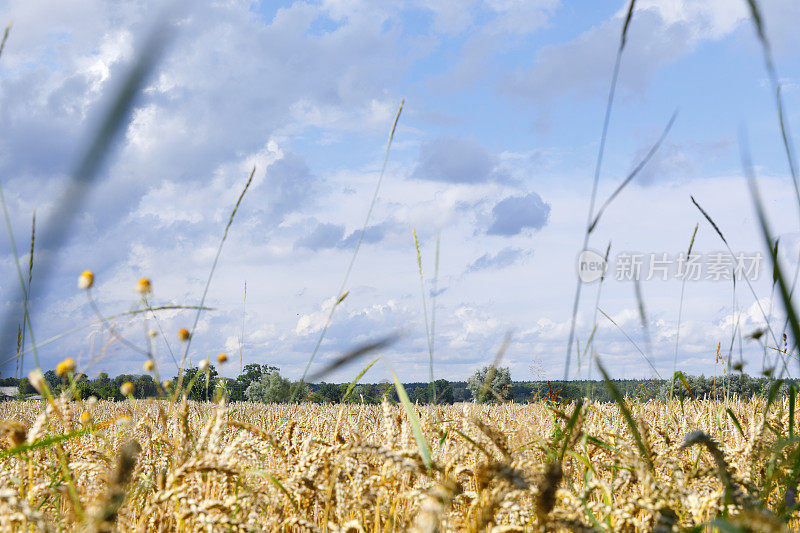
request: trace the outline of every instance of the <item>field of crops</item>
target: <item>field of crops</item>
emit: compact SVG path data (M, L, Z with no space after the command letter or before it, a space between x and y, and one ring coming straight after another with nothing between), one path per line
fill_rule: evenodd
M795 495L779 488L786 476L784 450L774 451L777 436L791 434L789 400L772 403L765 419L765 401L711 401L629 404L627 412L614 403L560 406L547 403L482 406L471 404L416 408L411 417L402 405L281 405L206 403L171 404L167 401L83 402L57 400L44 411L37 401L3 403L4 450L0 454L0 524L3 530L27 531L26 522L42 532L82 526L89 530L151 531L164 530L426 531L445 530L540 531L544 530L667 531L689 528L726 514L728 522L762 531L782 531L786 526L776 518Z

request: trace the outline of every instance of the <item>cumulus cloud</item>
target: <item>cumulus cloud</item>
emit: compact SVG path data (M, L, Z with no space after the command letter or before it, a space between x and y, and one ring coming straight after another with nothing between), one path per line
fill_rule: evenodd
M507 329L539 324L537 334L510 345L507 359L525 367L531 353L556 354L551 366L559 367L569 325L558 294L573 283L571 236L583 231L568 209L586 197L565 182L584 176L581 133L569 128L527 153L515 127L493 136L486 120L518 111L484 91L511 69L520 68L508 90L535 97L545 108L550 98L605 94L621 23L620 14L561 45L562 28L531 38L557 12L557 0L479 0L428 2L407 0L375 3L362 1L193 3L137 102L124 135L108 161L53 272L52 291L34 304L37 337L44 339L95 319L74 279L88 267L96 272L95 294L105 315L128 310L138 296L131 290L140 276L153 277L154 304L197 304L230 212L253 166L257 170L233 225L206 301L213 309L201 317L192 355L236 347L242 328L242 283L247 280L245 360L276 363L291 377L299 376L331 309L330 289L339 285L348 254L359 239L363 216L401 91L408 96L372 225L366 231L350 297L338 308L319 354L319 363L363 341L408 325L409 335L387 352L408 379L427 376L427 343L408 228L420 229L428 279L432 269L432 233L442 229L441 284L449 289L437 298L437 356L448 376L463 377L493 356ZM88 133L137 53L137 45L160 0L97 0L49 2L10 0L0 5L0 18L16 22L0 63L0 171L17 243L29 235L32 210L44 220ZM747 4L728 5L728 1L639 0L620 85L630 91L647 85L658 67L697 47L701 40L729 35L743 24ZM103 363L85 370L137 371L142 361L119 344L105 347L108 335L90 328L41 349L42 366L49 368L68 351L88 361L102 351ZM549 225L537 239L550 260L522 279L495 275L489 288L482 276L457 276L465 268L488 273L525 261L525 246L473 251L498 240L485 235L512 237ZM658 154L641 178L705 172L690 159L711 159L677 140ZM643 229L629 220L648 221L641 208L686 193L679 183L671 194L654 183L612 228L615 238L635 238ZM796 43L797 2L778 0L762 6L772 43ZM704 353L728 332L687 316L681 335L688 356ZM646 372L627 341L606 323L597 347ZM751 207L695 180L690 192L724 200L720 212L742 213ZM193 319L188 310L159 314L169 341ZM16 279L8 238L0 246L0 280ZM117 321L119 329L141 342L141 316ZM636 312L612 315L633 334L638 333ZM164 339L159 339L158 363L172 365ZM797 78L775 48L780 75ZM764 196L783 202L784 179ZM787 238L781 248L796 262L798 246ZM628 158L609 152L609 163L625 168ZM0 302L0 307L19 316L19 303ZM488 111L465 120L476 102ZM608 284L603 296L630 292ZM608 310L630 307L620 296ZM654 341L670 333L653 325ZM672 309L674 295L664 295L665 306ZM775 208L775 218L795 211ZM694 294L694 305L711 300ZM695 216L678 211L660 216Z
M788 232L775 237L778 241L778 256L780 260L793 269L798 266L798 260L800 260L800 232Z
M443 334L447 341L450 348L458 351L464 359L469 360L463 351L480 346L483 353L489 353L490 346L497 341L498 334L502 331L503 323L484 309L470 305L462 305L454 309L452 322L459 326L452 328ZM484 355L476 353L473 360L478 362Z
M305 248L314 251L333 248L337 247L341 240L344 233L344 226L330 223L320 223L308 234L297 240L295 244L295 248Z
M698 175L706 168L724 155L728 154L733 143L727 139L721 139L717 141L675 142L670 141L663 143L637 175L636 182L640 185L647 186L652 185L660 180L667 180L690 179ZM636 151L631 164L631 170L644 158L651 149L653 145L643 145Z
M522 196L510 196L498 202L492 209L492 222L486 233L490 235L512 236L518 234L527 228L538 230L544 227L548 223L550 212L550 205L542 200L538 193L532 192Z
M597 348L597 355L614 377L658 375L663 378L669 376L673 370L677 329L675 317L658 313L648 317L647 327L652 339L652 353L647 350L639 310L635 307L625 307L609 314L610 319L598 314L596 326L581 312L577 318L577 331L587 336L592 335L593 347ZM718 342L729 343L734 329L741 330L744 335L765 327L761 310L770 307L766 298L758 303L754 302L732 313L730 309L723 310L712 320L684 319L681 324L678 368L687 373L698 374L709 371L700 354L712 353ZM521 331L514 340L535 353L560 353L564 348L564 341L570 329L571 319L556 321L544 316ZM750 364L746 370L752 374L760 372L763 351L760 344L746 340L741 351L745 362ZM773 315L773 328L779 329L783 317ZM595 364L584 359L581 364L584 372ZM734 362L739 360L738 348L733 352ZM655 373L648 360L655 366ZM645 352L644 357L639 349Z
M629 31L619 82L630 91L639 92L645 89L655 73L662 65L672 62L694 50L698 43L705 40L717 40L731 33L747 18L745 3L691 1L682 2L676 1L638 3ZM569 95L586 96L602 94L606 91L619 41L625 11L622 7L612 18L589 29L571 41L543 47L538 51L534 64L529 68L508 77L503 84L504 90L541 102Z
M561 4L560 0L527 0L523 1L489 0L481 2L471 0L459 2L449 1L426 3L435 15L435 25L450 33L457 33L469 28L460 50L460 54L452 69L439 78L439 84L445 89L470 83L482 78L488 78L494 66L491 60L521 41L524 37L532 34L548 24L552 15ZM448 20L443 24L446 16Z
M294 213L318 207L315 202L326 190L324 181L312 172L304 157L291 149L294 140L306 132L355 132L369 136L380 126L381 138L399 100L388 84L408 63L397 20L398 13L365 5L328 3L314 5L298 2L279 8L237 2L193 5L183 13L174 35L137 101L121 140L88 198L78 231L73 234L53 275L56 289L38 309L64 309L63 302L72 292L74 272L89 267L98 270L98 280L124 281L136 275L156 275L158 267L176 271L172 294L189 296L195 280L202 279L231 209L253 165L257 168L253 183L241 207L227 248L237 247L242 266L292 252L293 224L284 224ZM15 178L3 184L19 235L28 233L33 207L44 220L55 193L72 167L97 119L136 55L138 41L159 11L159 2L88 0L84 2L33 3L13 0L0 7L1 18L16 21L0 65L3 82L0 92L0 127L7 133L0 140L0 171ZM41 323L57 329L65 323L50 316ZM374 242L380 229L373 229L364 238ZM11 269L2 244L4 271ZM119 295L103 295L115 304ZM59 332L42 327L42 335ZM158 287L167 287L163 272ZM348 240L343 232L337 243Z
M263 184L265 195L268 203L264 211L266 221L278 223L282 221L286 215L296 210L308 200L313 193L316 179L311 173L304 159L294 154L286 154L267 167L266 174Z
M369 226L365 229L362 244L374 244L382 241L391 229L392 225L388 222L384 222L376 225ZM345 249L352 249L356 244L361 234L361 229L356 229L339 243L338 247Z
M331 223L318 223L310 232L298 239L295 243L295 248L304 248L314 251L337 248L338 249L351 249L355 247L362 232L360 228L353 231L345 237L345 226ZM375 244L381 242L394 227L390 222L384 222L379 224L367 226L362 239L362 244Z
M487 253L481 256L470 264L467 268L467 272L473 272L490 269L497 270L505 268L512 265L525 258L531 255L532 251L513 247L505 247L495 254Z
M385 92L385 80L405 63L396 31L382 24L394 15L353 5L340 14L334 5L311 6L300 2L280 9L266 20L255 16L246 3L194 4L181 21L178 31L159 61L154 77L140 96L119 153L93 195L114 204L113 214L127 211L120 201L134 201L162 179L195 184L202 182L219 163L256 150L272 137L302 133L308 129L335 130L386 127L397 100ZM93 13L68 24L60 21L51 12L62 13L64 8L13 1L0 14L17 22L3 56L3 86L0 92L0 128L9 133L0 140L0 169L11 175L25 175L28 181L41 187L44 180L69 171L85 137L107 100L114 84L135 55L137 39L146 21L158 12L156 3L93 1L66 9ZM274 165L275 175L305 171L291 155ZM313 31L315 20L335 15L339 22L329 31ZM303 181L281 182L283 197L293 196L286 188ZM276 218L285 210L280 204L275 209ZM75 20L74 14L63 13L65 20Z
M424 354L427 346L419 312L416 308L409 308L405 303L394 300L385 301L381 303L364 304L348 299L336 308L336 312L327 329L325 341L321 346L314 368L320 368L334 357L351 350L360 344L381 338L390 334L397 333L401 324L407 328L413 327L414 335L402 335L398 341L382 351L381 355L389 361L402 359L407 366L416 366L413 361L414 354ZM290 362L293 369L299 368L314 347L319 333L328 321L331 308L336 302L335 298L326 299L318 309L310 313L299 316L293 334L286 337L281 341L287 353L297 353L305 356ZM346 369L338 373L337 379L352 379L352 370Z
M451 183L480 183L503 177L498 168L498 160L475 140L470 138L439 138L422 143L416 166L411 176L412 178L446 182Z
M255 168L253 181L247 196L247 216L257 219L259 224L271 232L291 214L313 206L318 190L319 180L310 171L304 158L296 154L282 149L273 141L269 141L264 147L252 154L222 163L212 172L207 180L191 183L176 179L166 179L151 187L138 201L138 206L129 213L126 224L144 221L155 221L157 229L174 228L176 223L184 223L180 229L198 234L226 223L236 197L251 171ZM107 212L124 207L124 199L102 203L95 200L94 215L106 221L113 219L114 214ZM129 205L132 199L126 199Z

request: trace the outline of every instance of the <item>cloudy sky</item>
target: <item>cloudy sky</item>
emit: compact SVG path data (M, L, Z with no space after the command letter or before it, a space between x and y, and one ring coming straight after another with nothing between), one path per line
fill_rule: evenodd
M201 316L191 350L192 360L226 351L231 356L222 373L235 376L242 361L275 364L290 378L301 375L335 301L373 197L394 115L405 98L383 181L346 288L350 294L336 309L311 372L351 348L402 329L402 340L380 353L404 381L428 379L429 350L425 323L435 312L434 369L436 377L463 378L494 357L508 331L512 335L504 359L517 380L562 376L582 240L605 106L626 2L539 0L384 1L336 0L280 2L224 1L194 3L167 21L171 35L84 203L61 251L39 250L35 258L56 264L48 280L32 278L47 287L32 301L34 338L40 342L97 319L75 280L84 269L96 273L93 296L106 316L137 306L136 281L145 275L153 281L152 305L198 304L228 216L253 166L256 172L229 234L206 303L215 309ZM735 253L764 254L739 157L739 132L745 127L765 203L789 266L797 262L799 212L779 134L774 98L745 0L638 1L623 58L600 179L599 202L607 198L649 150L676 109L679 116L657 155L607 209L588 245L602 254L611 241L611 269L602 290L596 314L598 284L584 284L576 334L582 351L596 321L593 348L616 377L670 375L675 357L681 283L673 271L647 279L650 253L673 260L686 250L695 224L700 223L694 248L707 263L725 247L689 200L692 194L717 222ZM90 139L164 6L156 2L114 0L5 1L0 2L0 23L14 22L0 65L0 176L23 269L27 267L32 213L44 228ZM734 337L734 358L742 352L750 373L760 372L764 351L746 336L764 324L763 312L781 315L770 303L771 272L765 260L752 287L707 275L686 283L677 359L685 372L714 374L717 343L726 356ZM763 0L764 19L782 86L789 127L800 132L799 4L793 0ZM141 371L143 358L95 326L81 329L39 349L45 369L69 354L87 374ZM145 346L145 327L163 330L154 345L162 372L175 373L170 351L180 351L176 331L193 323L192 311L168 311L149 321L116 319L113 324L137 345ZM0 242L0 300L4 313L22 316L10 240ZM633 281L617 278L617 267L638 253L645 257L641 286L648 328L642 328ZM412 229L418 235L425 283L421 289ZM390 375L387 365L377 364L367 378L374 382ZM591 365L573 358L572 375L587 376ZM326 379L349 380L359 369L355 364ZM437 235L440 241L438 280L434 283ZM14 360L2 368L3 376L17 372ZM33 367L33 358L26 354L23 372ZM650 355L655 371L635 347Z

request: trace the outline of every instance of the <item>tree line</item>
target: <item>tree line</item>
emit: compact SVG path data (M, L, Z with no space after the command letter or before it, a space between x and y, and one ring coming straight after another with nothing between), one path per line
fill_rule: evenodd
M381 403L384 397L398 401L394 385L387 381L376 383L301 383L287 379L272 365L247 364L236 378L221 377L213 365L201 370L196 367L185 369L183 377L183 386L192 385L186 394L190 400L205 401L223 394L230 402L241 401L279 403L302 401L321 403ZM478 370L466 381L451 381L440 379L433 382L411 382L403 385L411 401L420 404L448 404L460 402L495 403L511 401L519 403L546 400L557 402L570 402L582 397L604 402L614 401L607 387L602 381L512 381L509 369L487 366ZM726 377L684 376L676 380L648 379L613 380L616 386L625 397L640 401L663 399L672 396L689 399L767 396L776 380L765 377L755 377L744 374L730 374ZM75 392L78 397L120 401L125 398L120 390L124 383L132 383L135 398L157 397L160 387L151 374L123 374L113 377L101 372L96 378L90 378L84 374L74 375ZM16 398L35 396L36 391L26 378L2 378L0 386L17 388ZM67 387L67 381L53 370L49 370L43 375L52 391L59 392ZM800 390L800 380L785 380L784 387L792 383ZM178 383L177 375L168 382ZM5 393L6 400L14 398Z

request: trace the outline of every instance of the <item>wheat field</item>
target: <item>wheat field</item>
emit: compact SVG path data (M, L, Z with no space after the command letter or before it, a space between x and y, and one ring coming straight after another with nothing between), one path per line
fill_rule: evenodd
M778 434L787 433L790 413L788 401L775 401L764 417L765 400L627 403L646 457L617 404L560 405L543 402L528 404L425 406L414 407L424 439L415 438L414 423L401 405L231 404L132 400L121 402L67 401L64 397L46 405L33 401L3 403L4 450L0 453L0 526L3 531L55 531L65 529L136 531L453 531L667 531L690 528L726 512L732 521L755 531L783 531L786 527L768 512L790 496L766 488L780 461L769 461ZM422 449L429 446L430 467ZM687 437L700 446L685 446Z

